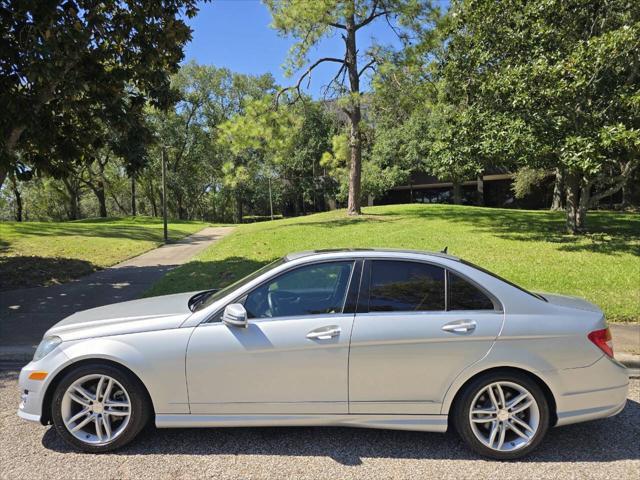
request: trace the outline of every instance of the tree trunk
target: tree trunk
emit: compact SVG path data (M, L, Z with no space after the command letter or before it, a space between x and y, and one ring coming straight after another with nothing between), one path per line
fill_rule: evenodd
M549 210L555 211L560 211L563 207L564 174L561 168L556 168L555 175L554 187L551 206Z
M99 208L99 215L102 219L107 217L106 199L106 183L104 173L105 164L99 160L97 161L98 169L97 175L87 166L88 179L83 181L91 190L94 194L98 202Z
M0 190L8 174L8 169L5 167L0 167Z
M137 213L136 210L136 188L135 177L133 174L131 177L131 215L135 217Z
M15 199L15 220L18 222L22 222L23 218L23 204L20 190L19 190L17 182L14 174L11 178L11 183L12 191L14 195Z
M625 182L621 190L622 190L622 194L621 205L620 204L621 209L626 209L629 205L629 200L628 202L629 194L629 182ZM1 182L0 185L1 187Z
M99 205L99 215L102 219L107 217L106 198L105 190L103 183L101 186L97 187L94 193L98 201Z
M19 125L12 128L7 136L4 142L4 152L0 156L7 158L11 158L19 139L26 128L27 127L23 125ZM0 167L0 189L1 189L8 174L9 170L8 166Z
M68 196L68 220L76 220L80 218L79 194L77 185L72 181L67 178L63 178L63 182L67 190Z
M592 182L588 181L583 178L581 182L580 199L579 197L578 209L576 217L576 226L579 231L584 231L586 227L586 217L587 213L590 203Z
M476 193L477 195L477 205L480 206L484 206L485 203L484 198L484 185L483 174L479 174L477 178L477 189Z
M347 16L346 27L346 52L345 59L347 64L350 86L350 90L352 94L349 112L350 128L350 159L349 182L349 190L347 211L348 215L357 215L361 214L361 165L362 147L360 126L361 116L359 78L357 59L356 36L355 21L353 15Z
M235 219L235 223L240 224L242 223L243 215L243 213L242 196L240 192L236 192L236 200Z
M158 215L158 211L155 196L156 195L152 192L147 198L149 199L151 206L152 211L152 215L153 217L157 217Z
M566 228L569 233L575 234L579 232L578 221L579 199L580 184L579 177L576 173L570 172L565 175L566 201Z
M453 184L453 203L457 205L459 205L462 203L462 199L461 184L459 181L454 181Z

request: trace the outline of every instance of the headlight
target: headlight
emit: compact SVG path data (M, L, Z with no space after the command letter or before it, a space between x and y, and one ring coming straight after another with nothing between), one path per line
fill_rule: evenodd
M46 337L42 340L37 348L32 361L37 361L43 358L58 346L62 341L61 337L55 336L49 336L51 337Z

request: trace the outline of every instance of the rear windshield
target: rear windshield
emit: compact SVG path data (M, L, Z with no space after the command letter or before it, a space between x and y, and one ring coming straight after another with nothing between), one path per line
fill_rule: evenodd
M466 265L476 269L497 279L523 292L540 300L547 302L547 300L542 296L531 292L517 285L510 281L503 278L498 275L483 268L470 262L461 259L460 262Z

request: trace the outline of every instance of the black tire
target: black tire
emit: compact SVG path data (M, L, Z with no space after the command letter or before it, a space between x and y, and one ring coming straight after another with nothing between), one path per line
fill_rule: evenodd
M146 390L139 380L126 370L111 365L98 363L94 364L84 364L75 368L64 376L54 391L51 407L51 417L56 430L66 443L79 450L91 453L100 453L115 450L131 442L148 423L152 409ZM65 392L74 382L84 376L94 374L107 375L120 383L128 393L131 404L131 415L128 423L121 433L109 443L96 445L83 442L71 434L65 425L62 416L62 403Z
M483 456L499 460L512 460L525 456L535 449L543 439L550 425L550 411L548 402L543 391L534 379L523 373L508 371L497 371L478 376L466 385L457 398L453 410L453 420L455 428L459 435L472 450ZM472 402L477 394L488 385L498 381L515 383L525 388L534 398L538 406L539 416L538 427L529 443L514 451L500 451L489 447L480 441L474 433L469 416Z

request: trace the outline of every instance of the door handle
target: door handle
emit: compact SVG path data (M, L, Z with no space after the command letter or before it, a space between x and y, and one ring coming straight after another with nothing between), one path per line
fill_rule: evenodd
M446 324L442 326L442 330L447 332L456 333L470 333L475 330L477 325L475 321L471 320L458 320Z
M307 339L325 340L338 336L341 332L341 328L335 325L331 326L323 327L310 331L306 336Z

